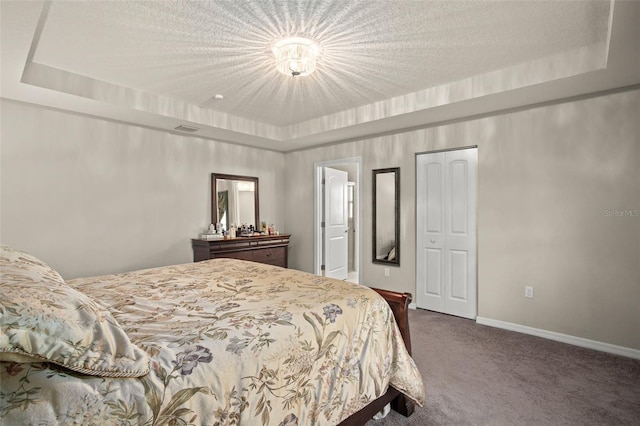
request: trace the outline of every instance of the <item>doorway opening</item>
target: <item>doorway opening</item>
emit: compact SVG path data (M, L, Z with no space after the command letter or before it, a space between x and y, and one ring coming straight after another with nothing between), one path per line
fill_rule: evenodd
M315 275L331 276L332 263L336 262L336 256L345 263L346 276L340 272L340 278L357 283L361 282L361 256L362 236L360 230L360 209L361 193L360 189L361 173L361 157L350 158L314 163L314 271ZM326 217L332 213L326 208L330 206L332 211L342 211L344 215L346 231L332 226L332 222L339 222ZM327 171L330 176L346 174L347 180L342 197L336 185L332 186L333 178L331 177L327 183L324 178ZM331 235L346 236L346 250L330 246L338 239ZM339 209L335 205L331 207L329 202L340 203Z

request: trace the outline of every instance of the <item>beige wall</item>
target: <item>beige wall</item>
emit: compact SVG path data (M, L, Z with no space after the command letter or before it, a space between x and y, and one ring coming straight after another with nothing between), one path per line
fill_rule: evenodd
M415 131L286 154L286 225L293 236L290 266L307 271L313 271L313 163L362 156L362 228L364 232L361 269L364 284L395 290L415 292L415 153L448 148L478 145L479 158L478 181L479 316L580 337L640 350L640 217L607 215L606 210L640 211L640 91L636 90L509 113ZM401 267L391 269L390 277L384 277L384 265L374 265L368 255L371 251L371 172L374 168L401 166ZM523 298L525 284L535 287L535 299Z
M192 261L191 240L208 226L211 215L210 172L256 176L260 179L260 218L284 230L284 154L178 135L2 100L0 167L0 241L29 252L48 262L66 278L112 273Z
M2 100L2 125L0 129L0 242L34 253L59 270L65 278L109 273L191 261L190 240L210 222L210 172L259 176L261 218L292 234L290 267L313 271L313 162L362 157L362 281L371 286L415 292L415 153L438 149L479 145L478 251L479 255L479 316L549 330L640 350L640 218L607 216L606 211L640 210L640 91L635 90L404 133L284 154L181 136ZM401 267L391 267L390 277L383 277L384 265L371 264L371 169L401 166ZM535 286L535 299L524 299L524 285Z

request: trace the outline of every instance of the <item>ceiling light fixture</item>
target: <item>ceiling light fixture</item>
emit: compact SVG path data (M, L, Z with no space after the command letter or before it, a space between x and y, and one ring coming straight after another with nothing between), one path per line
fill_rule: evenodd
M290 37L282 40L274 44L272 48L276 61L276 68L283 74L291 76L304 76L309 75L315 71L316 67L316 59L319 53L319 49L316 43L308 39L299 37Z

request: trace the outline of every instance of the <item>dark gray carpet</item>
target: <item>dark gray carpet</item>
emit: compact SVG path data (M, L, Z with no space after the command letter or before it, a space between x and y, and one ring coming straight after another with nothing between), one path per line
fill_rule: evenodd
M424 380L426 391L425 407L417 407L413 417L406 418L392 411L385 419L368 421L367 426L416 425L640 425L640 361L561 343L537 337L476 324L474 321L422 310L412 310L409 315L412 336L413 356Z

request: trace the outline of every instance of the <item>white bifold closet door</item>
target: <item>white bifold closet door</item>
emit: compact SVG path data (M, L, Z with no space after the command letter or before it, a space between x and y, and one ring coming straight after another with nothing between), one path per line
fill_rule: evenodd
M475 319L477 315L477 242L476 223L477 177L477 147L457 150L420 154L416 156L416 213L417 217L416 256L416 303L417 307L467 318Z

